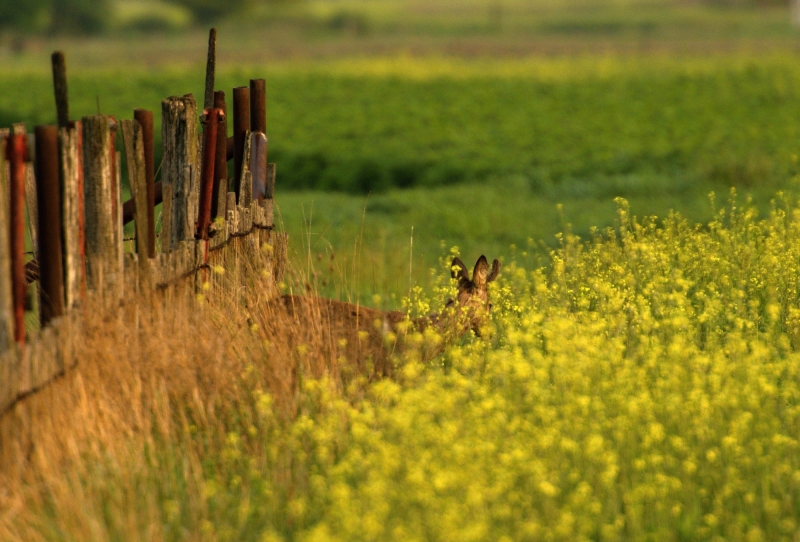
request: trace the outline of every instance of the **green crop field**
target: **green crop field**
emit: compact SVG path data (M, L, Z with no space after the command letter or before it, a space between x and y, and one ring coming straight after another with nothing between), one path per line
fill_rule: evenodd
M752 195L762 210L778 190L794 190L800 144L800 69L794 54L725 53L705 58L650 55L482 60L402 57L268 64L260 68L223 69L217 78L222 89L245 83L250 77L265 76L268 88L270 156L278 165L278 202L284 227L291 233L301 258L331 251L369 265L369 278L352 287L367 300L374 294L400 296L411 282L424 283L443 242L470 252L504 253L510 246L553 245L555 233L571 223L573 231L586 236L591 226L606 226L613 220L613 197L628 197L635 213L665 215L671 208L702 222L711 217L710 191L726 196L731 187ZM103 69L79 71L70 77L74 115L103 111L122 117L139 105L158 111L163 96L193 91L199 97L201 68L124 73ZM10 70L5 79L9 89L0 101L0 119L51 123L54 115L47 73ZM417 247L417 265L408 269L412 225Z
M470 265L481 253L504 262L500 278L489 286L493 313L480 338L471 333L449 343L434 331L409 335L393 354L393 378L356 374L343 342L315 335L293 342L294 325L276 317L258 281L245 304L204 293L200 304L176 296L168 312L114 308L107 318L89 318L81 340L86 358L54 386L29 398L30 431L12 444L19 462L0 466L0 540L187 540L320 541L334 540L787 541L800 539L800 186L800 32L789 24L788 7L777 1L499 0L310 0L295 6L265 4L220 26L218 87L227 91L257 76L267 79L269 160L277 163L276 223L290 234L290 271L281 287L418 315L440 309L454 290L447 268L457 253ZM158 110L164 96L202 91L205 33L129 35L121 22L117 33L96 39L33 38L16 57L0 47L0 125L55 121L47 54L57 47L67 52L73 118L99 111L126 118L136 106ZM118 16L133 20L146 2L132 2ZM383 329L386 348L396 348L398 335ZM179 9L160 7L179 26ZM422 353L438 345L442 353L430 361ZM281 324L286 336L267 333Z

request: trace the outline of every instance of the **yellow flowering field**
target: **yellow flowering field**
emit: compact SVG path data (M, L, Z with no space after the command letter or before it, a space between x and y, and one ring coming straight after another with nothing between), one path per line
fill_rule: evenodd
M405 365L401 383L385 381L373 386L365 399L355 405L329 395L319 381L307 385L309 405L292 427L291 437L275 447L287 446L303 479L302 489L286 502L276 529L286 535L284 520L299 539L315 540L793 540L800 536L798 521L800 399L800 297L800 210L777 203L768 219L759 221L754 211L731 204L706 227L692 226L678 216L640 221L629 218L624 201L619 204L619 229L600 232L586 244L566 234L548 269L532 270L510 263L495 297L496 332L490 345L475 340L450 348L435 366Z
M198 406L199 397L171 395L167 386L155 396L148 435L126 434L123 447L83 443L65 470L43 472L21 494L15 514L0 515L0 537L11 539L92 539L304 540L564 540L796 540L800 535L800 354L800 206L780 195L765 219L733 197L708 225L694 225L675 214L659 219L630 217L625 201L618 201L618 225L583 241L566 232L546 265L535 269L509 258L493 290L493 318L483 340L470 336L449 347L432 363L417 362L413 352L398 360L398 377L370 383L356 377L344 385L334 373L315 378L298 365L298 388L287 415L267 376L268 368L289 360L252 347L229 384L209 395L215 408ZM431 300L414 299L414 310L437 304L451 286L443 282ZM310 355L304 344L293 355ZM256 321L250 331L259 342Z

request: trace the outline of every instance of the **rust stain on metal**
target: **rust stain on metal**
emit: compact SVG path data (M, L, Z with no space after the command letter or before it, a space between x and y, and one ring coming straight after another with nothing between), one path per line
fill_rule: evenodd
M228 187L227 150L227 118L225 117L227 109L225 98L225 93L221 91L214 92L214 108L218 109L222 112L223 116L218 125L217 132L216 158L214 172L214 187L212 197L212 218L223 217L225 213L224 205Z
M195 238L207 240L210 221L214 182L214 172L217 150L216 146L217 138L218 124L224 117L220 109L206 109L203 116L204 128L204 137L201 190Z
M251 132L260 132L266 134L266 100L265 79L250 79L250 126Z
M22 346L25 342L25 331L24 316L26 301L25 252L24 238L25 176L25 167L24 162L27 155L27 138L24 132L15 125L13 134L9 136L7 147L7 159L9 163L10 179L10 223L12 278L12 291L14 314L14 340Z

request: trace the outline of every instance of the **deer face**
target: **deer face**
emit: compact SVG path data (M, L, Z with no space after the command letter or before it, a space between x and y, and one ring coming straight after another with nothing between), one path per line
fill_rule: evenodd
M471 280L469 277L467 268L459 258L454 259L451 266L451 277L458 280L456 299L448 302L447 306L455 305L462 316L466 315L469 327L480 337L480 329L487 321L491 307L488 295L487 284L495 280L500 270L501 264L496 258L493 262L491 272L486 258L482 255L477 261L474 267Z

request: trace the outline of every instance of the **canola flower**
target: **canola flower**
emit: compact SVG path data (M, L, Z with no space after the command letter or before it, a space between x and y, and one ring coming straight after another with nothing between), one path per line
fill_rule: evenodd
M368 384L355 380L347 390L337 390L330 380L303 379L295 418L282 420L269 393L257 388L248 392L253 414L242 405L229 405L223 443L191 424L185 446L201 459L202 495L192 495L177 466L158 487L164 499L160 525L167 540L189 532L217 540L566 540L796 540L800 535L800 353L800 208L780 196L765 219L733 200L708 226L692 225L677 215L636 220L620 199L618 225L583 242L567 232L545 268L529 269L509 261L493 291L494 319L483 340L472 337L450 346L431 364L398 357L399 377ZM157 467L181 463L172 449ZM268 360L253 360L244 383ZM413 299L408 306L426 308L428 303Z
M798 438L800 422L800 209L778 201L765 221L733 202L706 227L691 225L677 215L639 221L629 216L625 201L619 201L619 227L598 233L587 243L565 233L548 269L528 270L511 261L494 291L494 335L489 343L471 338L451 347L433 365L404 364L400 380L375 383L357 402L335 393L327 381L306 381L300 416L283 430L272 416L268 394L257 395L263 427L245 441L264 440L264 428L271 428L265 461L256 466L251 490L269 496L267 540L793 540L800 535L800 460Z

